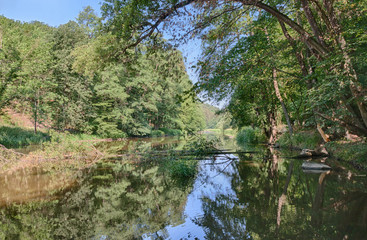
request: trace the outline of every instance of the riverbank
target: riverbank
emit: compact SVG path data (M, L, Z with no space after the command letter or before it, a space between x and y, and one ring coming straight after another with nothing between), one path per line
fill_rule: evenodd
M321 137L317 133L309 131L302 132L296 133L291 137L286 133L280 136L276 144L281 148L287 148L299 150L306 149L315 150L319 149L322 144L329 154L329 156L333 157L338 160L346 162L350 164L359 169L367 170L367 143L364 141L366 140L352 141L343 140L333 141L323 144Z
M22 146L32 144L38 144L36 149L26 154L16 149L8 148L0 142L0 171L16 171L20 169L38 167L42 166L42 169L47 172L58 172L78 169L82 169L97 161L103 157L104 153L99 150L95 147L95 141L89 141L97 138L95 136L81 135L75 135L67 133L59 133L54 131L50 131L47 133L41 133L48 137L44 142L42 138L31 138L39 141L30 142L28 136L14 135L12 139L18 139L18 141L12 143L18 143L17 145L11 144L12 142L8 141L8 146ZM21 129L15 133L21 133L27 130L23 129Z

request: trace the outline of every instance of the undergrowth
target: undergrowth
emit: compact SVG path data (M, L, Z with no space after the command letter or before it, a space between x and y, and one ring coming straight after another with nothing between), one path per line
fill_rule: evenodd
M243 127L243 128L239 130L236 136L236 140L239 145L252 144L256 144L264 142L266 142L266 138L265 136L259 128L245 127Z
M0 144L4 145L7 148L17 148L22 147L33 144L39 144L47 141L51 138L50 137L49 135L43 132L39 132L35 133L34 132L33 130L29 130L18 127L2 126L0 126Z
M361 165L365 168L367 169L367 143L363 142L352 142L338 141L334 141L332 142L326 143L326 147L328 151L332 153L333 156L339 159L350 162L354 162Z
M306 131L302 132L294 133L291 137L288 132L285 133L280 136L277 142L281 147L292 147L302 149L314 149L318 147L322 142L322 138L321 137L318 133L311 131Z

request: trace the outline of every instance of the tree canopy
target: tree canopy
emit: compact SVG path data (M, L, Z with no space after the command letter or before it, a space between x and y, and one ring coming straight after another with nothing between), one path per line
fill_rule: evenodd
M114 1L106 0L102 7L107 28L117 33L120 38L125 40L125 49L156 38L161 30L175 28L177 32L176 36L179 41L191 36L199 37L203 42L203 55L199 65L200 78L195 87L200 91L205 92L208 97L220 100L225 96L230 96L231 100L227 109L231 112L239 125L248 124L263 124L268 135L272 135L274 123L283 117L288 123L289 131L293 125L318 129L324 140L328 141L327 133L334 135L347 131L362 136L367 136L366 80L364 54L357 54L366 51L366 1L356 1L352 3L326 0L303 0L287 2L279 1L236 0L228 1L185 0L169 1Z
M173 47L161 36L156 38L154 44L147 42L132 50L123 51L124 41L114 32L102 27L102 19L96 16L93 9L86 7L77 18L78 22L72 21L54 28L38 22L24 23L1 17L2 41L0 52L1 70L0 100L2 109L11 108L28 113L33 117L36 132L40 124L57 129L95 134L105 137L119 138L126 136L143 136L150 135L152 130L163 128L192 132L198 131L204 127L203 117L196 102L186 92L193 86L186 72L181 52Z

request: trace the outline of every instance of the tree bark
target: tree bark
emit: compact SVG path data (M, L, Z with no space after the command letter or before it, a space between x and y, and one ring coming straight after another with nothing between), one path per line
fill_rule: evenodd
M270 112L268 115L269 126L268 137L268 143L270 144L274 144L274 141L275 143L277 133L276 128L276 121L274 112Z
M307 19L316 38L321 45L326 49L327 49L327 47L320 30L318 26L308 3L308 0L301 0L301 3L305 13Z
M273 82L276 95L281 104L283 111L284 115L286 119L289 130L290 135L293 135L293 129L289 116L288 112L281 95L279 89L277 78L277 73L275 68L273 68Z
M34 106L35 107L34 112L34 132L37 133L37 117L38 111L37 107L38 109L37 103L37 99L35 99Z

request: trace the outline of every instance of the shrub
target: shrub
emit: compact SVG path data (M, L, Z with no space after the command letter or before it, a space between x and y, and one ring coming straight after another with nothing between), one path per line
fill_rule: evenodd
M259 128L245 127L244 127L239 131L237 132L236 139L237 143L241 145L246 144L255 144L263 142L267 141L266 140L266 138L262 132Z
M165 133L163 131L159 130L152 130L150 135L152 136L150 137L160 137L165 135Z
M182 131L178 129L161 128L160 128L159 130L165 132L163 133L167 136L180 136L182 135Z
M287 132L280 136L277 142L278 142L280 146L293 147L295 147L303 149L313 149L317 148L322 141L322 140L321 136L317 133L312 131L305 131L301 132L295 133L291 137L288 132Z
M197 161L191 160L185 160L182 159L178 160L174 160L168 161L165 167L168 171L172 178L181 178L183 179L188 178L192 178L196 175L197 169Z

